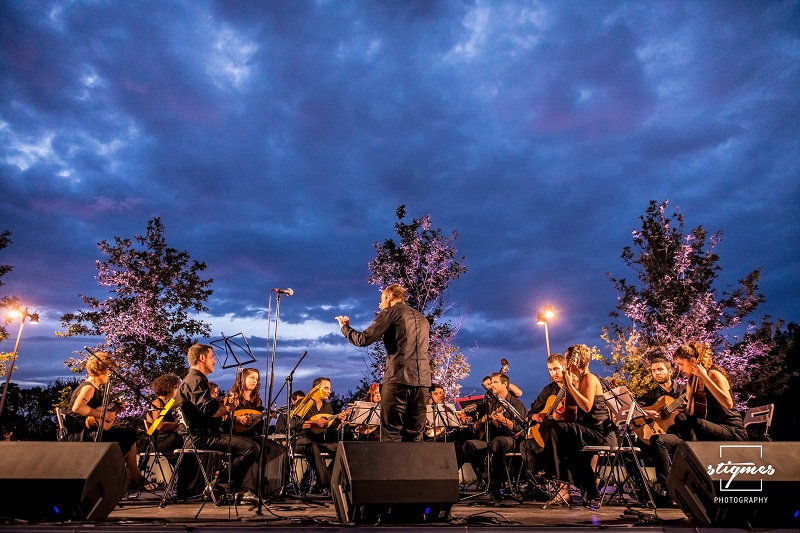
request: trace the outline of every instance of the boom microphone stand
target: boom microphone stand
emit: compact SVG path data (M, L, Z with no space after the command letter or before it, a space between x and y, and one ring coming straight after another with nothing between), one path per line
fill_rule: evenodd
M294 291L290 288L286 289L273 288L271 292L276 293L276 304L274 329L272 331L272 348L267 371L268 377L267 389L265 397L267 398L267 410L271 409L272 404L277 396L273 397L273 393L277 344L277 337L279 321L281 299L283 295L292 296ZM266 445L266 433L268 429L265 429L262 433L262 444L261 455L259 465L259 485L258 490L259 502L256 511L257 514L262 514L263 502L263 482L264 464L263 460L264 448ZM267 337L269 340L271 325L272 295L270 294L268 306L268 333ZM269 419L265 425L269 426Z

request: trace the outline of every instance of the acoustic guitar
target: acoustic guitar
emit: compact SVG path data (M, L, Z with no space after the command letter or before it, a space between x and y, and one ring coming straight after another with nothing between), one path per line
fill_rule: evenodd
M661 397L652 406L642 407L646 411L655 411L659 413L660 419L647 420L640 417L631 421L631 425L638 437L649 444L651 439L654 435L663 434L673 425L677 414L676 410L683 405L686 397L686 393L684 393L676 399L666 395Z
M566 391L566 387L562 386L556 395L550 395L546 401L545 406L539 414L544 414L547 418L551 418L557 410L562 404ZM538 452L544 449L544 442L541 433L541 423L537 423L529 428L526 439L534 441L533 447L536 452Z

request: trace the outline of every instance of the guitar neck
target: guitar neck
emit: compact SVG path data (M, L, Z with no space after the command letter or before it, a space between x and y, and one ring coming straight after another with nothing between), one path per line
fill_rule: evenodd
M551 417L563 399L566 393L566 386L562 386L557 394L553 403L547 413L547 417Z

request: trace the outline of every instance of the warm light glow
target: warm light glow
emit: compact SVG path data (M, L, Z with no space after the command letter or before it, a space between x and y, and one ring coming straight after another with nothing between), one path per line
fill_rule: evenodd
M542 311L538 313L536 323L539 325L547 324L549 320L555 316L554 310L551 305L546 305Z
M18 318L22 316L22 312L19 308L18 306L14 306L8 313L8 316L14 319Z

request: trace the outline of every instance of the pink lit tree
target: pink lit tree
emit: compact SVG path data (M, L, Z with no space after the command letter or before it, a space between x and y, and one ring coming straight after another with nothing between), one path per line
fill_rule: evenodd
M467 271L463 264L464 256L457 260L455 242L459 235L454 231L449 235L443 235L441 229L433 229L430 214L406 223L406 207L402 205L395 211L398 219L394 226L400 241L388 239L381 243L375 243L376 257L368 264L371 274L368 281L382 289L394 282L406 288L408 304L424 313L431 323L431 331L429 348L433 382L441 384L449 400L456 398L460 390L460 382L468 375L470 367L465 356L454 343L459 326L441 318L450 308L444 297L450 282ZM386 355L382 343L375 343L369 350L369 374L363 382L362 386L381 379L385 365Z
M148 223L145 235L135 235L133 239L114 237L113 244L103 240L98 246L107 257L106 261L97 261L97 279L99 286L107 289L112 295L103 300L80 294L81 299L90 309L62 315L61 321L65 332L56 332L59 337L89 336L106 338L94 349L112 352L115 358L122 366L118 371L138 388L147 388L152 379L163 373L175 373L181 376L187 371L185 354L197 338L207 337L211 331L209 325L192 316L207 310L205 303L212 292L209 288L213 280L200 277L207 264L190 259L189 253L167 246L164 234L164 227L159 218L153 218ZM77 351L78 356L64 362L75 372L82 372L88 355Z
M715 248L721 239L721 232L710 235L700 226L684 234L684 216L675 209L671 217L667 215L668 202L651 201L645 215L641 216L642 229L633 231L634 247L626 246L621 256L627 267L634 272L634 282L608 275L620 294L616 311L609 314L614 321L604 329L604 338L609 344L612 356L605 361L636 394L653 386L649 373L649 361L656 356L670 357L680 345L692 339L709 343L715 351L715 362L726 370L741 408L752 398L768 390L778 391L787 386L789 378L784 371L780 354L769 355L775 345L774 338L783 323L772 323L767 315L760 324L744 320L765 300L758 287L761 271L757 268L738 281L738 285L718 294L715 284L721 269Z

